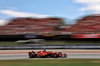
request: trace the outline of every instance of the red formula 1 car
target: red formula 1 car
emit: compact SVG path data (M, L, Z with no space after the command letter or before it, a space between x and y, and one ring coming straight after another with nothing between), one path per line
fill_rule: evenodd
M29 56L29 58L54 58L63 57L63 58L67 57L67 54L61 52L57 52L47 51L44 49L43 51L33 52L35 51L28 52Z

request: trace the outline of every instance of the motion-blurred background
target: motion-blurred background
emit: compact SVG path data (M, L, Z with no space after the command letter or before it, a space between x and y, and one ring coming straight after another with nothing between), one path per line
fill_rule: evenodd
M22 0L12 1L14 0L9 1L7 0L6 2L4 1L0 1L0 39L0 44L1 46L24 45L99 45L100 43L99 38L100 40L100 13L99 15L100 11L99 5L100 7L100 1L98 0L96 1L92 0L86 1L88 0L69 0L71 1L65 0L45 0L39 1L41 0L34 0L26 1Z

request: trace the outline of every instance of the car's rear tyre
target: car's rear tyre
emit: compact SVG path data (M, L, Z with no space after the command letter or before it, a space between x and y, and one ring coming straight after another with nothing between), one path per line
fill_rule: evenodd
M58 58L58 57L57 53L54 53L53 56L54 58Z
M29 53L29 58L34 58L35 56L35 54L33 53Z

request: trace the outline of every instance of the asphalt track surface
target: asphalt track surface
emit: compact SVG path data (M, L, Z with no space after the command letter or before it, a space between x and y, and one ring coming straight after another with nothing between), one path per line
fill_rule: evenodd
M100 51L65 51L67 52L63 52L67 54L67 58L70 59L100 59ZM28 53L26 52L20 52L16 51L18 52L11 52L7 53L9 52L3 52L5 53L0 52L0 60L5 60L18 59L31 59L28 57ZM38 58L32 58L35 59L40 59ZM40 58L43 59L48 59L46 58ZM51 57L50 59L52 59Z

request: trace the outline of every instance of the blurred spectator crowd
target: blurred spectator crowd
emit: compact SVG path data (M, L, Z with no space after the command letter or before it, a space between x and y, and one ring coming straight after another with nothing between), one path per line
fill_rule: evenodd
M66 34L73 34L84 33L82 34L87 33L85 34L93 33L91 34L97 33L95 34L100 33L100 15L89 15L84 17L83 17L77 20L76 19L76 24L70 25L66 25L64 24L63 19L59 18L26 18L20 17L12 19L8 24L4 26L0 26L0 35L9 35L24 34L34 34L38 35L45 34L54 34L56 35L63 34L61 35Z

